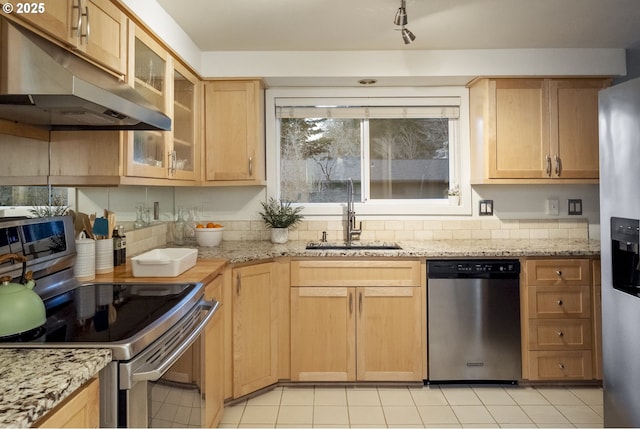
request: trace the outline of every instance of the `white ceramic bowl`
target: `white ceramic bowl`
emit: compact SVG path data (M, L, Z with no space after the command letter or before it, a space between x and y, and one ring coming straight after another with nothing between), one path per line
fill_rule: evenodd
M195 235L198 246L211 247L218 246L222 240L222 236L224 227L220 227L216 228L195 228Z

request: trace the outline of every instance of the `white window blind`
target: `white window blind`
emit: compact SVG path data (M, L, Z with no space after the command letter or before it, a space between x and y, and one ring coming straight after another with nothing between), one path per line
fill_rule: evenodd
M361 106L362 100L337 99L308 99L304 100L294 99L276 99L276 118L341 118L362 119L409 118L440 118L459 119L459 99L452 97L443 97L445 98L421 99L421 105L407 105L407 100L403 99L403 105L394 105L394 99L366 99L368 106Z

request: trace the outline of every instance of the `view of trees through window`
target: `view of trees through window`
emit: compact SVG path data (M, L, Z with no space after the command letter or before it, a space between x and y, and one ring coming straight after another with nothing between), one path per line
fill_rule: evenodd
M281 164L280 197L284 200L303 203L323 203L344 202L346 198L346 180L351 177L355 184L356 201L360 200L362 178L369 178L366 187L369 199L443 199L449 186L449 119L443 118L344 119L328 118L280 118L280 153Z
M66 213L69 207L69 188L49 188L45 186L0 186L0 207L32 207L29 211L33 216L40 217L53 216L62 215Z

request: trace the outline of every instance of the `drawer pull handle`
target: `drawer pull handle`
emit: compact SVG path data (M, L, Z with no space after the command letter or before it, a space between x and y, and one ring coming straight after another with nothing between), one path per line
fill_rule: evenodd
M565 365L561 363L559 365L560 370L561 369L565 369Z
M558 301L557 299L557 304L560 306L564 305L563 304L563 302L560 298Z
M561 270L557 270L556 273L556 274L558 277L562 276L562 272Z
M564 335L565 334L561 331L557 332L557 334L559 337L563 337Z

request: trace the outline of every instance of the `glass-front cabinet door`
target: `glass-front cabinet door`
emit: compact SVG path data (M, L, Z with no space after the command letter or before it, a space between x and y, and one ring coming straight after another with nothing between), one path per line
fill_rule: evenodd
M129 69L129 75L134 77L133 87L154 106L171 117L171 104L169 100L170 87L173 81L169 74L171 59L168 53L156 42L149 36L136 27L135 31L134 52L130 59L133 64ZM133 176L155 178L168 178L170 173L169 168L170 141L169 132L155 131L129 131L126 137L127 154L126 175Z
M200 86L196 77L175 61L173 73L173 145L169 160L171 177L178 179L195 180L199 164L199 157L196 149L198 138L197 118L196 114L200 97Z

